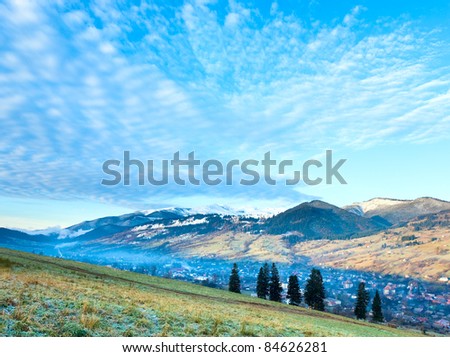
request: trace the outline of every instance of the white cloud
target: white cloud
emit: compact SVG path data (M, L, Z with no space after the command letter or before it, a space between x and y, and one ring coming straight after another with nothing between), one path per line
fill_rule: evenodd
M105 42L100 44L99 48L102 53L109 55L115 54L116 52L116 50L114 46L110 43Z
M240 17L239 14L235 13L228 13L225 19L225 26L228 27L234 27L238 25L240 21Z
M35 24L40 22L40 11L39 7L35 1L31 0L13 0L7 2L8 12L9 17L10 21L17 25Z

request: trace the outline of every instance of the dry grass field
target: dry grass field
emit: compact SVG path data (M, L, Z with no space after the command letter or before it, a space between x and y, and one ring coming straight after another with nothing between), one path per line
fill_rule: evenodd
M385 274L396 274L435 282L443 276L450 277L450 228L438 227L416 231L412 226L391 229L365 237L342 240L333 240L325 239L300 242L290 246L286 239L279 235L257 235L228 232L208 235L192 239L184 237L149 244L165 244L173 249L175 255L180 254L180 257L205 257L227 259L251 259L263 261L273 261L281 263L289 263L298 262L306 257L314 265L322 265L337 268L377 272Z
M450 229L444 228L438 228L430 230L414 231L408 226L361 238L348 240L332 240L310 241L295 245L293 249L296 254L309 257L314 264L338 268L377 272L387 274L394 274L436 282L442 277L450 277Z
M0 335L5 336L414 336L419 334L411 330L395 329L387 326L363 322L334 315L286 305L167 279L152 277L103 267L8 250L0 248Z

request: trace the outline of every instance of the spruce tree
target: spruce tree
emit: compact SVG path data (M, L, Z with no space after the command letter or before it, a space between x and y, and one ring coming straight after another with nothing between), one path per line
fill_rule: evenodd
M269 282L269 276L266 269L265 270L265 266L263 266L262 268L261 266L257 279L257 285L256 290L258 298L266 299L268 294Z
M283 290L281 286L279 272L274 262L272 265L272 267L270 280L269 287L269 299L272 301L281 302L281 294L282 290Z
M236 263L234 263L229 280L229 291L231 292L238 293L242 292L240 290L240 283L239 272L238 267Z
M298 278L296 275L291 275L289 278L287 294L286 298L289 299L289 304L292 305L299 306L302 300L302 296L300 290Z
M381 299L378 291L377 289L372 303L372 321L377 322L382 322L384 321L383 312L382 314Z
M263 267L264 273L265 279L266 277L264 288L265 286L265 293L267 297L269 296L270 278L271 273L270 270L269 264L266 262Z
M325 310L324 302L325 296L325 291L323 283L323 279L320 270L313 268L311 272L310 276L307 282L304 295L305 299L305 303L310 307L316 310L323 311Z
M354 312L357 319L366 319L367 311L367 307L369 302L370 297L368 292L365 288L365 284L364 282L360 282L358 288L356 303L355 305Z

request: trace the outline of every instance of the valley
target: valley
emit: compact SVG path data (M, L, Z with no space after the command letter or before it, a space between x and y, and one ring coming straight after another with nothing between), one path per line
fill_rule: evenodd
M253 214L242 211L236 212L219 206L212 211L176 208L132 213L115 217L107 217L81 223L57 232L23 232L0 227L0 247L112 267L117 269L173 279L227 290L230 263L238 262L242 274L244 294L255 295L256 274L262 262L274 262L278 264L283 283L286 284L289 274L296 274L303 285L312 267L318 267L323 271L327 292L326 311L352 317L355 298L355 290L359 281L365 281L372 296L377 289L382 293L387 319L392 324L449 333L450 299L449 283L450 273L450 213L447 202L434 199L424 198L412 201L377 199L366 203L344 209L319 201L304 203L275 215ZM392 207L398 207L394 216Z

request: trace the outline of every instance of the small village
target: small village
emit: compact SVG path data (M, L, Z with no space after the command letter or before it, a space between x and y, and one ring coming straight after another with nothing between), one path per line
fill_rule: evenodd
M326 311L345 316L354 317L354 309L358 284L364 281L371 296L378 290L381 296L383 312L386 322L392 326L410 327L424 331L433 331L445 334L450 333L450 294L447 287L448 282L443 279L438 283L433 283L410 279L403 277L358 271L340 270L324 267L320 267L326 291ZM232 264L228 261L197 259L186 261L179 260L167 261L156 264L143 263L129 263L122 259L115 259L113 264L105 261L95 263L108 265L114 268L189 282L220 289L227 289L230 272ZM256 297L256 279L261 263L250 261L238 262L242 286L242 293ZM306 283L312 267L301 264L289 265L277 264L281 278L284 297L287 290L288 275L297 275L302 289ZM84 257L84 261L90 261Z

